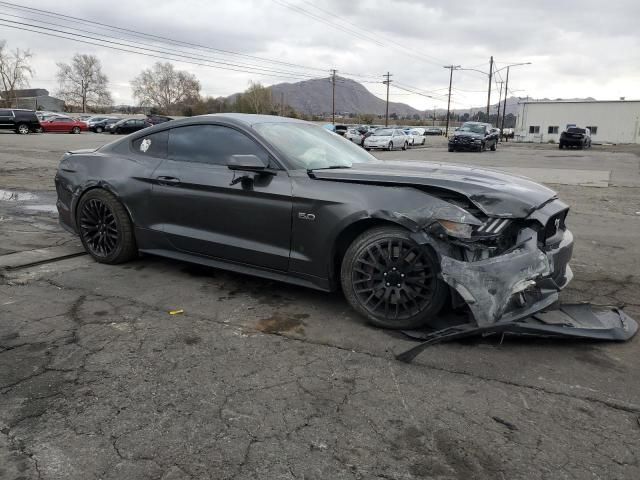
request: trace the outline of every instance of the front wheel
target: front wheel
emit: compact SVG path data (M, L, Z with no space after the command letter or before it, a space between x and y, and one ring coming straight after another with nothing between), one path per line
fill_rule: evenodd
M76 127L78 126L74 127L73 128L71 132L73 134L80 134L81 130L80 127Z
M103 132L103 128L101 127L96 127L95 130L96 133L101 133Z
M393 142L390 142L388 145L388 150L391 151L393 150L394 146L393 147Z
M438 276L439 266L435 253L427 247L417 244L410 236L408 231L394 227L380 227L366 231L354 240L345 254L341 269L341 284L346 299L355 310L367 318L372 324L384 328L402 329L422 327L430 322L441 309L446 301L448 293L447 285Z
M407 150L408 148L408 144L409 143L405 142L402 148L402 150Z
M98 262L109 264L117 264L133 259L137 254L137 248L134 236L133 225L126 210L113 194L101 189L94 189L83 195L77 209L77 225L81 240L86 251Z
M28 125L23 123L22 123L17 126L16 131L19 134L24 135L29 134L30 130Z

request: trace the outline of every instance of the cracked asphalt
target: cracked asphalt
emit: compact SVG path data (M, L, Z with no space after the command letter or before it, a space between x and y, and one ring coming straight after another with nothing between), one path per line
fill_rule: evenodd
M147 256L121 266L99 265L85 255L3 271L0 278L0 479L6 479L461 479L640 479L640 339L621 344L490 337L430 347L411 366L394 361L394 356L416 344L402 335L369 327L339 296L184 263ZM427 149L378 154L382 157L443 160L485 165L611 171L609 187L599 188L568 184L551 184L573 208L568 221L577 239L573 264L576 276L562 300L618 306L640 320L640 246L640 150L627 147L595 147L590 151L559 154L549 146L504 145L495 153L448 155L440 139L434 139ZM0 135L0 257L55 245L72 248L80 243L58 227L51 206L55 200L52 177L64 150L97 146L111 138L103 135Z

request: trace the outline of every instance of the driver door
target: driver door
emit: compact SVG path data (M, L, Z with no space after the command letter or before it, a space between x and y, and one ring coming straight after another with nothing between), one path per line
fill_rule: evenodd
M229 127L213 124L178 127L169 130L168 159L163 161L153 174L152 200L155 214L168 242L177 250L247 265L286 272L289 264L292 212L292 184L285 170L272 170L273 174L240 172L233 172L226 166L231 155L257 155L267 165L270 161L269 154L251 138L244 133ZM235 181L244 176L243 181Z

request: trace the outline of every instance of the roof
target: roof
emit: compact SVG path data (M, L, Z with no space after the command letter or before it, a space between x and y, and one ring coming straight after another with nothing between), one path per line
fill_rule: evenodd
M234 120L237 122L243 123L249 126L264 123L280 123L284 122L295 123L308 123L299 119L270 115L236 113L220 113L218 114L203 115L200 117L214 117L223 119ZM190 117L194 119L198 117Z
M16 98L26 98L44 96L48 96L49 92L45 89L36 88L34 89L22 89L14 90L11 94ZM5 91L1 93L4 97L8 93Z
M640 100L560 100L556 101L548 100L542 101L527 101L517 102L520 104L591 104L614 103L639 103Z

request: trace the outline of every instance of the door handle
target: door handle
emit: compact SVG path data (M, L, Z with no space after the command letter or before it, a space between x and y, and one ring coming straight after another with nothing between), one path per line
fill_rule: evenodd
M163 176L159 176L157 177L158 183L159 185L172 186L176 186L176 185L180 184L180 179L176 178L177 177Z

